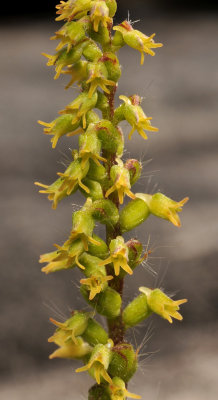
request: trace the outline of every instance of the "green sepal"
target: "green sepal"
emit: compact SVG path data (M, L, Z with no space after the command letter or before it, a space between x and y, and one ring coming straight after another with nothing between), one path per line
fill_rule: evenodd
M147 219L150 213L149 209L145 202L138 198L137 199L130 201L122 210L120 214L120 223L121 231L124 232L128 231L133 229L139 225Z
M108 255L108 248L106 244L103 239L98 236L95 234L93 234L93 239L95 239L101 245L96 245L93 243L89 243L88 252L88 253L101 259L105 259Z
M90 160L90 165L89 170L87 174L87 178L91 179L92 180L97 181L101 183L106 179L107 175L105 167L102 165L98 165L92 160Z
M112 225L116 225L119 220L119 214L118 210L116 206L112 201L104 199L100 200L97 200L93 202L91 208L93 217L98 221L102 223L103 224L111 226Z
M88 193L82 188L81 187L79 188L85 197L91 197L93 201L98 200L103 198L103 193L101 184L98 182L87 178L83 180L84 185L89 188L89 193Z
M82 53L84 57L85 57L87 61L92 62L97 60L102 56L102 52L98 46L93 40L89 39L89 40L86 44L85 48L83 49L83 53Z
M88 324L86 329L82 336L83 339L92 346L96 346L95 345L100 343L105 345L106 344L107 344L108 339L108 335L106 331L104 329L98 322L93 319L90 318L88 321Z
M121 378L124 382L128 382L135 373L137 369L138 364L137 361L137 356L134 350L132 345L127 343L122 343L113 347L112 352L112 358L108 369L108 373L113 377L117 377Z
M108 318L109 319L113 319L117 317L120 313L121 305L122 302L121 297L116 291L109 287L103 292L95 296L95 297L91 302L89 299L89 292L83 285L79 288L83 296L88 303L89 304L100 314Z
M149 307L147 302L147 298L145 294L140 294L140 295L136 297L133 301L129 303L123 312L123 321L126 329L137 325L144 320L149 317L152 313L152 312Z
M115 14L117 10L117 4L116 0L105 0L107 6L109 10L109 15L110 17L114 17Z
M90 277L91 276L99 273L100 274L106 276L106 271L105 266L99 266L99 264L102 260L99 258L95 256L91 255L87 253L83 253L80 257L79 260L84 267L85 267L84 274L86 277Z

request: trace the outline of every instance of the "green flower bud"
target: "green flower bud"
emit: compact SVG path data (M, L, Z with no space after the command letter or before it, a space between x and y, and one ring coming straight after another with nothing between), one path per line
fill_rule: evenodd
M88 253L84 252L81 256L80 258L80 262L85 266L84 274L86 277L90 277L91 276L99 273L100 274L106 276L106 270L104 266L99 266L99 264L102 260L99 258Z
M111 319L115 318L120 314L121 304L122 302L120 294L111 288L109 286L105 291L99 294L97 298L96 309L99 314L103 315L109 319Z
M70 339L71 339L77 346L78 342L77 336L81 336L85 331L88 325L88 320L90 317L90 313L78 311L74 311L71 318L67 319L66 321L62 323L57 321L50 317L50 321L59 328L67 334L68 334Z
M92 180L97 181L101 183L105 180L107 176L105 167L102 165L97 165L91 158L90 161L90 165L89 170L87 174L87 178L91 179Z
M81 359L85 356L91 353L92 349L92 348L88 343L84 342L82 338L78 337L80 338L77 338L77 344L76 344L70 339L65 340L65 342L56 350L49 356L49 359L57 358L74 359ZM56 340L56 337L61 336L59 335L63 333L63 331L59 330L58 329L55 335L47 340L51 342Z
M95 399L104 400L111 400L111 398L109 393L105 385L103 384L99 384L101 385L96 384L90 388L88 396L88 400L97 400Z
M89 111L87 114L86 118L87 122L87 126L91 125L89 124L94 124L98 122L99 120L99 116L92 110L93 111Z
M141 162L135 159L128 159L125 164L125 168L129 171L130 181L131 186L132 186L137 182L141 175L142 167Z
M142 294L137 297L131 302L128 305L124 310L123 313L123 321L126 329L137 325L152 314L152 312L148 306L147 302L147 298L146 295Z
M88 364L81 368L79 368L75 371L78 372L89 371L93 376L98 384L100 384L102 378L107 381L107 382L112 383L112 379L110 377L107 372L108 368L111 358L111 349L113 345L113 341L109 339L107 344L105 345L101 344L97 344L94 348L89 359Z
M114 17L115 14L117 10L117 4L116 0L105 0L107 6L109 10L109 15L110 17Z
M112 44L114 52L116 52L126 44L123 38L123 36L119 31L115 31L115 33L112 39Z
M105 345L108 341L108 335L107 333L99 323L93 319L90 318L88 321L88 324L86 329L82 336L83 338L89 345L94 346L100 343Z
M118 377L124 381L124 382L128 382L135 373L137 369L138 364L137 361L137 355L134 350L131 344L126 343L122 343L113 347L112 352L112 359L111 359L108 371L111 376L114 377Z
M97 200L93 202L92 207L92 214L94 218L103 224L111 226L112 225L116 225L116 224L119 220L119 215L118 210L114 203L109 200L104 199L100 200Z
M113 80L111 81L117 82L119 79L121 75L121 69L118 58L117 58L115 54L111 52L105 52L100 60L103 62L107 69L108 75L108 79Z
M102 120L96 124L96 128L98 136L101 141L102 145L102 149L103 149L111 153L116 153L118 157L119 156L122 156L124 143L123 142L123 137L121 132L116 128L114 126L110 121L102 119L104 120Z
M148 306L152 312L154 312L159 315L163 318L167 320L171 323L173 322L172 318L174 318L178 320L182 320L183 319L182 315L178 312L180 308L179 306L187 302L187 299L184 299L175 301L169 297L159 289L156 289L152 290L148 288L144 287L140 287L139 290L141 292L146 296Z
M108 46L109 44L110 46L111 39L110 35L110 31L105 26L101 25L100 24L97 32L96 32L92 29L92 25L88 33L91 38L92 39L96 42L100 43L102 47L103 48Z
M100 314L110 319L116 318L120 313L121 305L122 302L121 297L118 292L117 292L113 289L109 287L106 288L106 290L96 295L94 299L91 302L89 299L89 291L83 286L81 286L80 289L81 292L86 301Z
M97 100L98 96L96 92L91 99L88 97L88 93L86 92L82 92L77 98L67 105L65 109L59 112L62 114L72 114L73 112L74 118L71 123L74 124L81 121L82 119L82 125L83 129L85 129L87 124L86 117L87 112L91 110L95 107Z
M93 243L89 243L88 250L88 252L92 255L100 258L103 259L108 255L108 248L106 244L103 239L98 236L94 234L93 233L93 238L100 244L96 245Z
M157 193L153 195L143 194L139 193L135 195L144 201L148 206L151 213L156 216L160 218L162 218L168 220L176 226L180 228L181 224L180 219L177 213L182 211L182 208L185 203L190 199L187 197L178 202L175 201L167 197L161 193Z
M145 35L141 32L137 30L134 30L131 25L128 21L124 21L119 25L112 28L117 31L118 31L122 34L124 42L131 47L137 50L141 53L141 64L145 63L144 62L144 53L151 54L149 55L154 56L155 54L153 50L150 49L155 48L161 47L164 46L160 43L154 43L153 36L154 38L155 34L153 34L149 37Z
M100 58L101 56L102 58L102 52L98 46L93 40L89 39L83 51L83 55L86 59L86 60L90 62L94 62ZM90 67L88 63L88 72L90 72Z
M55 148L59 138L66 134L68 134L74 132L79 126L79 121L78 121L74 123L71 121L75 120L75 115L73 114L69 114L71 115L63 115L54 120L49 123L44 122L39 120L38 123L46 127L44 130L44 133L53 136L51 140L52 146L52 148Z
M122 210L120 214L120 225L122 232L125 232L133 229L139 225L147 219L150 213L149 209L146 203L142 200L138 198L137 199L130 201Z

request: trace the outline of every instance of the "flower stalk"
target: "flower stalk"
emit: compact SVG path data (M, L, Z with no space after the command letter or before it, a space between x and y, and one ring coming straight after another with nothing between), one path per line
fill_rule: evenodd
M143 254L143 244L134 237L127 241L123 235L145 222L150 215L167 220L178 228L181 224L178 214L189 198L176 202L163 194L135 193L132 188L141 175L142 167L140 161L133 159L124 160L123 156L125 136L120 126L120 121L127 121L130 126L129 140L135 131L146 141L151 133L159 131L142 109L142 99L138 94L120 95L121 104L115 109L115 98L121 73L118 52L124 45L140 52L142 65L146 56L155 56L154 49L162 47L162 44L154 41L155 34L147 35L133 28L131 22L126 20L114 27L113 20L117 7L117 0L66 0L57 5L57 21L63 21L64 25L59 29L51 39L59 41L54 55L42 54L48 58L47 66L54 66L56 80L62 74L71 76L66 89L77 83L81 93L59 112L60 116L49 122L37 121L44 127L44 133L50 136L53 149L64 136L73 137L78 134L78 148L72 151L72 159L64 171L57 171L58 179L50 184L35 182L41 188L40 193L47 194L53 209L57 208L59 202L79 190L86 200L80 210L73 213L71 232L62 245L55 245L55 251L41 255L40 262L46 264L41 270L47 274L58 271L79 268L81 274L80 291L92 311L75 310L66 321L49 320L56 326L55 333L47 340L59 346L49 357L77 359L83 362L83 366L77 367L76 372L88 372L97 383L89 391L89 400L124 400L128 398L140 399L140 395L127 391L127 383L137 371L138 363L138 353L125 338L126 331L144 321L154 313L172 323L172 318L182 320L179 308L187 299L174 301L157 288L140 287L140 295L124 306L123 301L124 284L126 275L133 275L135 270L150 254L149 249ZM97 222L105 225L105 240L96 235L95 230ZM107 331L95 319L96 313L106 317Z

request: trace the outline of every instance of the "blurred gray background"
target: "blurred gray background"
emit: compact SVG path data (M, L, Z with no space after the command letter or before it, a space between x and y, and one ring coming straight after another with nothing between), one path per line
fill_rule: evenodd
M137 294L138 286L160 287L177 298L188 298L189 304L182 306L183 322L174 322L172 326L155 316L130 335L130 340L136 347L140 346L140 369L130 385L130 391L142 394L142 399L159 400L217 400L218 340L218 272L217 265L218 209L217 205L218 189L217 182L218 168L217 159L218 141L217 136L218 114L218 46L217 42L218 18L215 8L199 3L197 9L192 2L148 2L142 1L127 2L120 0L116 24L126 18L129 9L131 20L141 20L134 26L147 34L156 33L156 40L164 44L163 49L157 49L155 57L146 57L144 66L140 67L140 53L126 47L120 51L120 60L123 67L118 93L128 95L136 93L144 97L143 107L147 115L153 117L153 125L159 127L159 134L149 133L149 141L144 141L135 132L131 142L126 141L125 158L138 157L144 164L143 176L134 188L135 192L154 192L159 190L176 200L189 196L190 200L181 214L182 226L179 230L165 221L152 217L131 234L153 250L146 267L139 267L131 280L127 279L124 299L126 303ZM34 12L16 3L14 10L6 9L0 29L1 39L0 79L1 83L1 172L2 177L1 216L1 281L0 300L1 316L0 399L56 400L87 399L87 390L93 381L84 374L74 375L75 364L64 360L47 361L54 347L46 342L53 329L48 320L50 316L58 319L67 318L70 310L87 306L80 296L78 287L80 273L73 270L46 276L40 272L39 255L53 250L52 243L62 243L70 233L72 211L79 208L83 198L79 195L61 202L56 211L52 211L50 202L32 185L35 180L48 184L56 180L56 172L62 170L70 156L70 148L77 146L77 139L62 139L53 151L48 138L43 133L36 120L52 121L60 110L79 93L71 89L64 91L66 79L53 80L54 70L46 66L46 59L39 54L43 51L52 54L55 44L48 39L61 25L53 22L55 2L38 3ZM129 128L125 123L121 126L127 135ZM104 232L99 226L98 232Z

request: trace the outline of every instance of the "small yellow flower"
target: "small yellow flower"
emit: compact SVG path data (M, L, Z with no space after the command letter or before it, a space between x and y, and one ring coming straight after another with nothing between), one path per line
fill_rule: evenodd
M105 276L98 274L99 275L95 274L97 275L92 275L91 277L84 279L82 279L81 278L80 283L87 286L89 291L90 291L89 298L89 300L93 300L93 299L96 295L104 290L109 280L113 279L113 276L109 275L110 276Z
M130 177L128 169L127 169L123 166L122 162L119 162L118 165L114 165L111 167L110 174L111 178L114 183L107 191L105 195L106 199L112 192L117 191L120 205L121 204L123 204L124 196L126 195L130 197L131 199L135 199L135 195L131 192Z
M98 384L102 383L101 382L101 377L105 379L109 384L112 384L112 380L107 371L110 362L111 356L111 349L113 346L113 342L109 339L107 345L97 344L93 350L89 361L88 364L83 367L77 369L76 372L90 371L91 374L92 372L97 383Z
M161 193L156 193L153 195L144 194L140 193L137 193L135 197L140 198L145 201L148 206L151 213L156 216L167 220L177 227L180 227L181 225L180 219L178 213L182 211L182 207L188 202L189 198L187 197L178 202L175 201L169 198L163 194Z
M174 301L159 289L156 289L152 290L148 288L144 287L139 287L139 291L143 293L147 296L147 302L150 309L155 313L159 315L163 318L167 320L171 323L173 322L172 318L174 318L178 320L182 320L183 319L182 315L178 312L180 308L179 306L187 302L187 299L178 300Z
M62 199L68 195L67 193L67 189L63 190L62 187L63 183L63 179L61 178L58 179L50 185L46 185L39 182L34 182L34 184L43 188L43 190L40 190L39 193L44 193L48 194L48 199L53 202L52 204L52 208L55 209L56 209L58 204ZM71 193L72 192L68 193L71 194Z
M132 135L136 129L138 132L142 137L142 138L146 139L148 138L144 131L145 130L154 132L158 132L158 128L152 126L150 121L152 120L152 117L147 117L141 107L136 103L135 102L135 98L136 96L127 97L123 95L119 97L119 98L125 102L126 106L124 110L125 119L127 120L132 127L132 129L129 134L129 139L131 139Z
M64 135L66 134L72 136L84 131L80 127L78 130L80 120L73 124L71 120L75 119L75 115L71 114L63 115L54 120L49 123L44 122L40 120L37 122L41 125L45 126L44 133L48 135L52 135L53 136L51 140L52 146L52 148L55 148L59 139Z
M87 162L91 159L94 161L97 166L101 166L100 161L106 162L107 160L103 157L100 155L101 151L101 142L98 138L96 131L93 128L93 124L90 124L88 129L87 130L84 134L80 136L79 141L80 148L79 152L79 156L81 159L81 167L83 168L85 167Z
M131 275L134 273L128 264L128 248L124 242L124 241L123 237L119 236L116 237L118 238L111 240L111 242L109 247L110 249L110 256L106 259L99 263L99 266L107 265L108 264L113 263L115 274L117 277L120 273L120 268L121 268L126 272Z
M144 62L144 53L146 53L154 57L155 53L152 49L152 48L156 48L161 47L164 45L161 43L155 43L153 39L155 35L155 34L150 35L152 36L147 36L141 32L132 28L131 24L127 21L123 21L120 25L114 27L113 29L120 32L122 34L124 42L131 47L137 50L141 53L141 66Z
M69 104L67 105L65 109L59 112L61 114L72 114L72 112L74 116L72 119L72 124L76 124L76 123L81 121L83 129L85 129L87 124L86 120L86 116L87 112L91 110L95 107L98 98L97 91L90 99L87 92L83 92L74 100Z
M109 17L109 10L106 4L105 5L105 1L99 1L101 0L94 2L93 6L90 13L91 21L93 23L93 27L95 32L98 32L100 22L105 28L107 28L108 24L111 24L112 22L112 18Z
M111 400L124 400L128 397L129 398L137 399L141 399L141 396L131 393L126 389L124 381L118 377L114 377L112 381L112 384L109 385L109 389L111 398Z
M97 89L97 87L99 87L105 92L110 94L110 90L106 87L109 86L116 86L116 84L114 81L110 80L107 79L108 75L107 69L103 63L98 61L98 62L89 63L88 68L87 66L88 72L88 78L86 82L88 84L90 84L89 91L89 98L91 98Z
M66 1L60 0L60 4L56 5L58 17L55 19L58 21L62 20L66 20L70 21L74 19L78 19L85 15L90 11L92 3L92 0L70 0Z
M54 342L60 346L60 347L51 354L50 353L49 359L59 358L72 359L78 359L82 358L88 354L92 351L92 347L87 343L83 341L80 337L77 340L77 344L74 343L71 339L67 339L60 345L56 342L59 341L59 336L67 336L66 333L61 330L58 330L53 336L48 339L49 342Z
M77 345L78 344L78 340L77 336L79 336L83 334L87 327L88 323L88 320L92 314L83 312L75 311L72 316L72 317L68 319L64 322L63 323L55 320L52 318L50 318L50 321L64 332L67 334L68 332L68 338L66 335L66 340L70 338L73 342L73 343ZM60 335L58 332L58 340L60 340L59 335ZM55 337L52 338L55 340Z
M82 179L86 176L89 168L89 164L88 161L86 165L81 165L81 160L79 159L75 159L68 167L63 174L59 172L57 173L62 179L62 183L61 190L66 190L67 195L69 195L76 187L78 184L86 193L90 192L89 188L82 183Z

